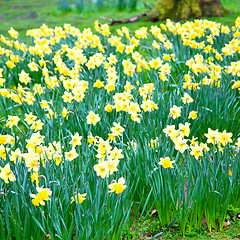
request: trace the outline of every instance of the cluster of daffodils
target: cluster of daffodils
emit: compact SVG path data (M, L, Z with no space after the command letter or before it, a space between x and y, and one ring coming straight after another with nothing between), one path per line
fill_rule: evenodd
M208 133L203 134L207 137L207 142L205 143L201 142L200 144L197 140L198 139L194 137L193 136L191 140L183 137L188 137L190 133L190 125L187 121L185 124L180 123L178 129L175 129L175 125L169 125L162 131L173 141L176 150L182 153L184 153L185 150L189 149L190 151L190 155L194 156L197 160L199 157L203 156L204 152L206 152L210 150L209 146L207 145L210 144L217 145L220 151L222 151L225 146L230 143L232 143L232 133L227 133L225 129L223 132L221 132L208 128ZM238 146L239 139L238 137L238 142L235 144Z
M142 110L145 112L150 112L155 110L159 108L158 107L156 103L152 100L152 95L154 88L154 84L145 84L141 87L139 89L139 95L143 98L141 106L136 100L135 102L133 97L132 92L135 88L134 86L129 83L128 80L124 86L124 91L119 93L117 93L113 96L114 102L112 106L109 102L104 109L108 112L110 112L114 109L118 112L122 111L126 112L131 115L130 116L131 120L140 123L141 119L140 120Z
M97 136L93 137L92 135L88 137L88 142L95 145L97 153L96 156L98 159L98 163L94 165L94 169L96 172L97 176L104 178L108 177L118 170L117 166L118 167L120 160L124 158L124 156L122 153L122 149L117 148L116 145L113 149L109 141L113 141L116 142L116 137L120 137L124 131L125 129L118 123L114 122L112 127L110 130L112 131L108 134L108 138L107 140L103 140L103 139ZM111 184L109 184L110 191L108 192L114 192L117 194L122 193L126 187L125 182L125 180L122 176L118 181L114 180L112 180Z
M122 153L122 149L120 149L115 146L114 148L110 145L109 140L109 139L105 141L101 138L96 138L95 136L96 141L94 143L97 152L96 156L98 159L98 164L94 165L94 170L96 171L97 175L97 176L101 176L103 178L107 177L117 171L118 171L117 167L118 167L120 159L124 158L123 154ZM117 136L121 135L124 130L120 125L115 123L115 126L110 129L114 132L110 134L115 138Z
M100 24L96 21L94 25L95 31L88 28L81 31L67 23L62 27L51 28L44 24L40 28L27 30L27 34L32 40L31 45L21 42L18 32L12 28L9 31L10 37L0 36L0 164L0 177L5 184L11 185L18 181L16 168L21 163L29 174L29 184L31 201L34 206L44 205L53 196L49 182L41 182L40 176L44 177L47 168L63 170L66 162L72 169L88 161L86 152L92 150L94 157L90 171L98 182L108 177L108 191L120 194L126 189L125 180L121 172L122 162L130 160L123 155L124 151L138 150L137 138L139 137L138 128L151 129L156 138L146 142L147 147L155 149L161 147L159 129L150 123L149 118L162 116L159 109L166 111L167 121L162 127L165 134L174 144L175 150L183 154L187 151L198 160L215 145L221 150L228 144L235 144L235 149L239 151L240 139L229 132L208 129L204 136L190 136L190 127L192 123L199 121L199 109L204 108L198 100L200 91L207 91L215 89L220 92L225 85L235 97L240 91L240 63L239 59L240 47L240 18L237 18L235 24L232 28L206 20L196 20L192 22L176 23L169 20L164 24L149 28L143 27L131 33L126 26L113 32L107 24ZM70 201L80 205L87 197L85 189L73 189ZM169 157L161 157L159 164L164 168L174 168L174 161ZM202 137L207 137L206 143L196 141ZM131 133L130 129L135 129L136 137ZM156 119L160 123L164 123L163 119ZM167 91L169 98L165 99Z
M208 133L203 134L207 137L207 143L212 144L217 144L220 149L230 143L232 143L232 139L231 139L233 134L231 133L227 133L225 129L223 132L219 132L217 128L217 130L213 130L210 128L208 128Z

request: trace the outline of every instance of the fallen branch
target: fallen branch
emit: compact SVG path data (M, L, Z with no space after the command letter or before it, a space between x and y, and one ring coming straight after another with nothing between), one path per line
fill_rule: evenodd
M144 12L140 14L131 18L124 20L118 20L107 18L102 16L101 19L105 20L110 22L109 26L110 25L120 24L136 22L137 21L143 17L148 15L148 12Z

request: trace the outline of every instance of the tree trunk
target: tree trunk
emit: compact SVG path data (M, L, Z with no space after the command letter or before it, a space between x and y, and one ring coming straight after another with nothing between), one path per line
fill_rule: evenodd
M157 0L157 2L153 8L151 10L148 15L149 20L157 21L160 20L164 20L169 18L177 20L183 20L191 18L210 17L217 16L221 16L228 11L222 6L221 0Z

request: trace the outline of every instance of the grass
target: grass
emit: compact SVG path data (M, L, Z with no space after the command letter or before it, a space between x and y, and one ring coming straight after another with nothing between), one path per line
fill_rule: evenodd
M95 20L98 20L103 23L108 23L99 17L104 16L109 18L124 19L146 11L146 9L141 1L139 0L138 8L135 12L123 11L119 11L113 8L104 9L100 12L93 8L86 8L84 12L81 13L75 10L73 10L67 13L63 13L58 7L58 0L48 1L50 0L41 0L40 2L36 0L14 0L8 1L4 0L0 0L0 24L1 22L0 34L6 36L8 35L7 31L12 27L18 31L19 31L21 37L24 37L26 30L40 27L44 23L50 27L61 26L65 23L68 23L80 29L92 27ZM236 18L240 13L240 0L223 0L223 5L233 13L223 17L214 18L210 19L228 25L233 25ZM135 30L143 26L150 27L153 23L146 21L146 17L139 21L128 25L131 30ZM146 0L145 2L151 6L154 5L155 0ZM123 26L123 24L113 27L113 29Z
M35 28L39 27L44 23L52 27L57 26L61 26L65 23L68 23L81 29L92 27L95 20L100 20L100 16L105 16L111 18L113 15L117 18L128 18L133 14L137 14L145 10L142 5L135 13L125 12L116 12L114 8L112 11L107 11L97 12L96 9L88 10L82 13L80 13L75 10L73 10L67 13L63 13L58 7L58 1L56 0L51 1L43 0L40 2L36 0L30 1L25 0L21 0L5 1L1 0L0 3L1 6L0 11L1 27L0 34L6 35L8 30L12 27L19 31L21 36L23 36L27 29Z
M229 225L225 227L222 231L216 231L210 232L208 231L206 226L203 226L197 229L195 229L190 233L186 233L185 237L184 238L186 240L197 240L202 239L200 240L213 239L232 239L236 240L240 238L240 219L236 219L235 221L231 221ZM160 233L159 225L159 221L157 216L156 215L152 215L143 221L139 223L137 222L131 227L131 231L127 235L133 237L129 239L140 239L145 240L150 238ZM171 228L160 237L154 239L160 239L165 240L169 239L178 240L183 238L179 232L177 229L178 224L174 224Z

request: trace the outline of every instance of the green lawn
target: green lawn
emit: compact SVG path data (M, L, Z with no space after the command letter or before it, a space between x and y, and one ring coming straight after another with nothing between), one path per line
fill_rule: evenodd
M127 11L123 12L118 11L114 8L106 7L106 9L100 12L93 8L86 7L85 11L82 13L78 12L74 9L67 13L61 12L58 6L58 0L41 0L40 2L37 0L10 0L12 1L4 0L0 0L0 21L1 25L0 30L0 34L6 36L8 35L7 31L12 27L20 32L20 36L24 36L27 29L37 28L44 23L51 27L57 26L61 26L65 23L69 23L81 29L88 27L92 27L95 20L98 20L104 23L105 21L99 17L104 16L109 18L124 19L136 15L147 10L144 6L143 1L139 0L137 10L134 12ZM223 24L232 25L235 19L240 13L240 0L223 0L224 5L232 12L232 14L219 18L211 18L215 21L222 22ZM139 21L128 25L128 26L132 31L142 26L149 26L153 24L146 21L146 17ZM152 7L155 1L155 0L146 0L144 1ZM113 28L122 27L118 25Z

